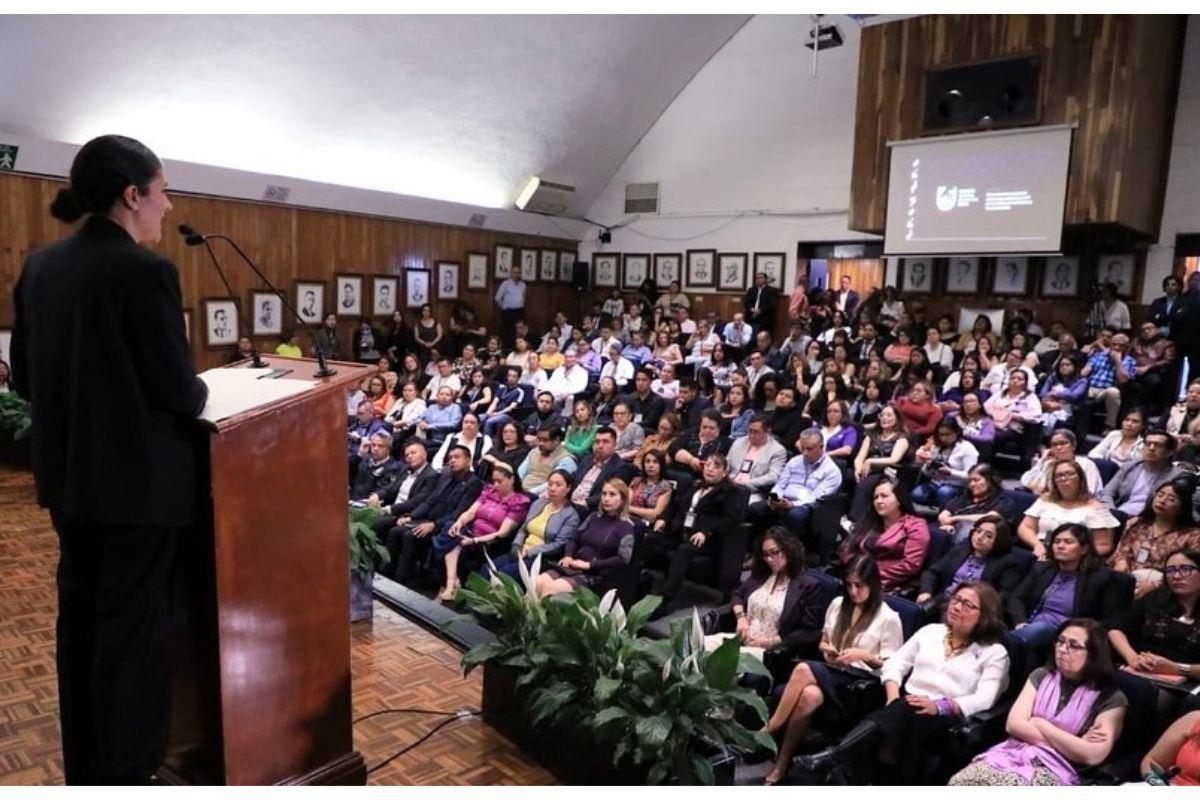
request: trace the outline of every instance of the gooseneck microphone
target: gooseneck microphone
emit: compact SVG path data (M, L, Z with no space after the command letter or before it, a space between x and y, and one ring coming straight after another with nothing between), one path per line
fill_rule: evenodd
M318 363L318 368L312 375L316 378L327 378L337 373L330 368L315 333L287 298L286 294L280 291L232 238L218 234L202 235L186 223L178 226L178 231L182 235L187 246L195 246L204 245L228 290L229 286L209 242L219 240L228 243L268 289L279 297L282 303L301 327L308 329L313 338L314 349ZM264 366L255 346L253 352L256 367ZM234 293L229 289L231 298Z
M219 277L226 289L230 298L237 298L216 255L206 237L199 235L189 225L181 224L178 229L181 234L185 236L185 244L191 246L204 245L211 259ZM251 343L251 355L253 366L257 368L264 368L268 366L262 359L250 333L251 329L246 320L245 312L240 303L234 302L240 326Z

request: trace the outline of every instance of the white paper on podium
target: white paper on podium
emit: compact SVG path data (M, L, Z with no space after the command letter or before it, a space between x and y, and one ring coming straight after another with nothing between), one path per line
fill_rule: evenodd
M304 392L317 385L317 381L286 379L260 379L259 376L270 373L271 368L217 368L205 371L197 376L208 385L209 393L207 402L200 416L202 420L215 423L259 406Z

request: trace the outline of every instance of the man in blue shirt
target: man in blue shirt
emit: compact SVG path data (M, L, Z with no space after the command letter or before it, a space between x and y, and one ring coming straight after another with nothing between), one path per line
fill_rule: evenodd
M1112 334L1110 347L1101 348L1090 357L1080 374L1089 379L1088 398L1093 399L1101 399L1105 407L1105 435L1116 427L1121 401L1121 389L1137 372L1136 361L1129 353L1129 338L1125 333ZM1104 338L1102 331L1100 339Z
M429 407L422 415L417 425L418 431L423 432L429 441L430 448L436 449L440 446L448 434L461 428L462 418L462 411L460 406L454 402L453 393L449 387L442 387L437 392L435 405Z
M495 437L500 428L522 409L532 405L529 391L518 383L522 371L513 365L505 368L505 383L497 389L496 395L485 416L484 432L489 436Z
M522 272L520 266L514 264L511 268L509 278L502 282L496 291L494 299L501 312L501 332L504 346L511 349L515 344L515 336L516 324L519 320L523 319L526 299L526 284L521 280Z
M833 495L841 488L843 477L840 469L825 453L823 434L814 427L802 432L797 443L800 454L788 462L766 501L753 502L747 510L756 532L778 522L800 537L805 535L806 524L814 506L822 500Z
M645 337L643 333L639 331L635 331L631 333L631 342L622 351L621 355L633 363L635 370L639 369L654 356L651 351L645 344Z

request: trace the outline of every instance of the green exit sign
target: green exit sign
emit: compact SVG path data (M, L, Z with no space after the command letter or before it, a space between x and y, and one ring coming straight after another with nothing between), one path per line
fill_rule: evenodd
M0 170L5 171L12 171L15 167L19 146L0 143Z

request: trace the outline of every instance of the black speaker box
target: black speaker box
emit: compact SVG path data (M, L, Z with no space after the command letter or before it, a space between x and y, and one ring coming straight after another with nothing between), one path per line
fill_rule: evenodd
M1004 126L1037 122L1040 116L1040 55L1024 55L1017 57L965 65L932 68L926 71L923 126L925 132L962 128Z
M572 286L575 291L588 291L591 289L590 282L590 271L588 262L578 260L574 262L572 274Z

